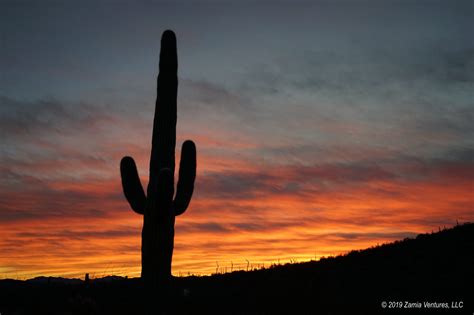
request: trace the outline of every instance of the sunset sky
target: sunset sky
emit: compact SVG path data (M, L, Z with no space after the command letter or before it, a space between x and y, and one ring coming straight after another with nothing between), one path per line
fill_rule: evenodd
M4 1L0 3L0 173L0 278L24 279L42 275L81 277L87 272L95 278L109 274L139 276L142 217L133 212L124 198L120 182L119 163L124 155L134 156L143 182L147 181L161 32L171 28L177 33L179 68L177 151L186 138L196 141L198 164L195 192L187 213L177 218L173 270L173 275L202 274L246 268L247 259L252 266L308 260L359 249L474 220L474 1L289 1L182 1L97 1Z

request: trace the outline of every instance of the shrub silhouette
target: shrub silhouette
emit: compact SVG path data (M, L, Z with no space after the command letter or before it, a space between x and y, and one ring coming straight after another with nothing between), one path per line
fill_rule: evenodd
M142 269L141 276L148 291L167 290L171 277L171 266L174 241L174 231L175 217L185 212L190 202L193 192L196 173L196 148L194 142L188 140L183 143L182 147L179 174L175 198L173 199L174 189L175 153L177 113L177 55L176 38L174 32L167 30L162 35L158 78L157 83L157 95L153 125L149 180L146 197L143 189L134 160L128 156L122 158L120 166L123 192L131 207L135 212L144 216L142 235Z

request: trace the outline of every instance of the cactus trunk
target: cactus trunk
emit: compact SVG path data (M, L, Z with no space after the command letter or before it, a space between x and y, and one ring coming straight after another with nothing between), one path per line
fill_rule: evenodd
M153 127L149 180L146 197L140 181L134 160L130 157L124 157L121 162L121 173L123 190L126 198L135 212L144 216L142 235L142 271L141 276L145 283L145 287L153 291L167 289L171 276L171 266L174 243L174 232L175 216L185 213L192 196L196 172L196 150L195 145L191 140L184 141L181 152L181 158L178 182L174 199L174 181L177 111L177 89L178 85L177 72L177 57L176 38L174 33L168 30L163 33L161 41L159 72L157 83L157 95Z

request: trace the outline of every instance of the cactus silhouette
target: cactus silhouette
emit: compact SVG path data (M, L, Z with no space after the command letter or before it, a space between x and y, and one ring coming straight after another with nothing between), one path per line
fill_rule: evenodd
M149 181L146 196L141 184L137 169L133 158L127 156L122 159L120 164L123 192L131 207L135 212L144 216L142 235L142 271L141 276L148 289L162 289L167 287L171 277L171 266L174 243L174 233L175 217L185 212L190 202L193 192L196 173L196 148L194 142L187 140L182 145L179 176L174 198L174 180L177 112L177 55L176 38L174 32L167 30L162 34L157 91L152 137L152 144L149 174Z

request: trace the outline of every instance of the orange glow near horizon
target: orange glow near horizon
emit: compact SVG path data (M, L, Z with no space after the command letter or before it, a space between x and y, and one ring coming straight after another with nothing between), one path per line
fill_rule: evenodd
M361 181L344 183L347 170L328 166L302 167L268 166L262 171L269 176L262 176L261 169L241 161L221 159L219 164L214 157L202 154L199 161L198 179L195 196L187 213L177 218L173 267L173 275L206 274L266 266L293 261L304 261L364 248L435 230L440 226L473 220L472 206L473 168L470 164L462 166L441 165L431 171L429 177L412 180L381 178L376 174ZM131 210L122 195L117 173L104 179L94 178L78 180L49 180L47 186L54 194L55 206L60 208L55 216L46 217L21 217L0 223L0 245L3 254L0 258L1 278L25 279L40 276L84 277L85 272L96 278L110 274L135 277L140 275L140 245L142 218ZM41 190L19 191L13 189L2 193L4 208L13 212L19 209L46 206L51 196L43 196ZM229 171L243 177L248 176L248 184L257 179L261 185L250 190L213 192L219 184L211 181L226 178ZM282 184L298 180L300 171L302 187L296 192L286 191ZM146 175L141 179L146 184Z

